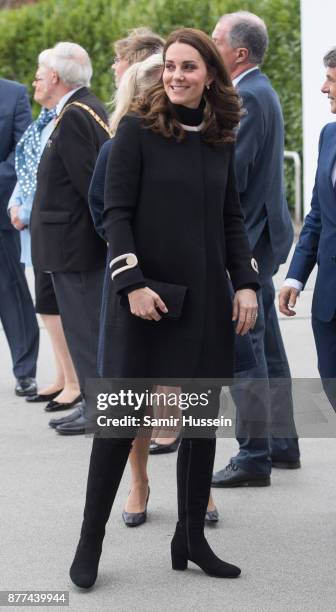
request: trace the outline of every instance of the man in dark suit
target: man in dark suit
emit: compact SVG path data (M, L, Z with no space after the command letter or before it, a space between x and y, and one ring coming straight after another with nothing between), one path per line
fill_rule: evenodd
M232 79L242 98L245 113L241 120L236 146L236 172L239 191L251 248L258 263L262 288L258 295L259 313L257 323L251 334L257 364L254 369L236 375L246 380L241 386L233 387L232 393L237 407L237 437L240 447L238 455L233 458L228 466L214 475L212 485L221 487L240 486L269 486L272 465L281 468L300 468L298 442L294 422L289 368L282 340L274 303L275 292L272 278L281 263L286 261L293 239L293 231L285 196L283 164L284 146L284 130L282 113L278 97L267 78L259 69L268 45L268 37L265 23L255 15L244 11L225 15L219 21L213 33L213 38L231 74ZM252 399L257 391L258 402ZM268 421L271 426L268 436Z
M57 116L56 125L45 148L40 161L37 178L37 186L31 218L32 258L34 268L40 271L51 272L60 313L69 348L83 394L85 387L85 379L97 377L97 350L101 296L106 257L106 245L95 231L88 205L88 190L99 149L109 136L106 112L102 104L88 89L92 73L91 63L87 52L76 43L57 43L44 60L57 77L59 101L56 107ZM58 433L71 435L84 433L87 422L84 404L74 412L55 423Z
M305 220L288 272L287 277L279 295L279 306L282 313L288 316L294 316L297 297L304 287L313 268L317 263L318 269L312 304L312 324L318 359L318 367L325 391L336 412L336 221L336 122L331 122L323 128L320 137L318 163L310 211ZM326 68L326 78L320 90L328 96L332 113L336 115L336 47L326 54L323 61Z
M23 133L32 121L30 104L25 87L17 82L0 79L0 216L0 317L10 348L13 364L13 371L17 380L15 391L18 396L32 395L36 393L35 375L39 344L39 330L32 300L27 283L23 266L20 262L20 244L19 233L11 224L7 211L8 202L16 183L15 164L15 147Z

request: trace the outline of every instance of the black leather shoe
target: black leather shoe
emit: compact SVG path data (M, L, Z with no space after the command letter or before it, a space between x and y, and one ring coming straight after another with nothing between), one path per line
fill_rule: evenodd
M66 415L66 416L55 419L51 419L49 422L49 426L53 428L55 428L59 425L63 425L63 424L71 422L77 419L81 416L82 412L82 411L81 407L74 409L74 411L70 414Z
M59 390L49 394L38 394L26 397L26 401L30 403L48 402L52 400L56 397L61 393L63 389Z
M78 418L69 422L56 426L56 430L58 434L65 435L76 435L85 434L89 429L92 430L92 424L87 417L82 413Z
M179 434L178 436L172 443L168 444L161 444L154 441L152 441L149 447L149 454L153 455L154 454L160 454L169 453L177 451L181 440L181 435Z
M223 469L214 474L212 478L212 487L232 487L247 486L254 487L269 486L271 483L270 476L256 473L248 472L231 463Z
M139 526L144 523L146 522L147 516L147 509L148 501L150 493L150 489L148 486L148 493L145 507L144 511L136 513L132 513L124 511L122 513L122 517L126 526L129 527L134 527Z
M283 461L273 460L272 458L272 466L273 468L284 469L297 469L301 468L301 464L300 460L292 461Z
M47 412L52 412L64 410L69 409L73 407L80 402L81 402L82 398L81 394L75 398L72 402L65 403L61 403L54 400L50 401L45 407L44 410Z
M210 511L211 510L207 510L205 516L205 523L213 525L214 524L218 522L219 518L219 513L217 508L215 506L215 509Z
M28 396L33 396L37 394L37 386L35 378L27 377L25 378L18 378L17 381L15 388L15 393L16 395L21 397Z

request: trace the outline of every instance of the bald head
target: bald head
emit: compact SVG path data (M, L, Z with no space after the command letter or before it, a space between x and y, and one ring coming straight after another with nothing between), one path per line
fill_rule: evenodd
M267 29L264 21L255 14L245 11L225 14L219 19L212 36L220 52L230 71L232 78L246 70L262 63L266 51L268 46L268 38Z

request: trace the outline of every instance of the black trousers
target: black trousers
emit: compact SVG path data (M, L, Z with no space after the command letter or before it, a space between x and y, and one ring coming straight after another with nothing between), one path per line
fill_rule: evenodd
M52 277L57 301L64 330L69 349L76 371L82 393L85 393L85 378L97 378L97 355L102 288L104 275L104 268L92 271L82 272L58 272L52 273Z
M28 286L23 265L20 261L20 243L19 232L10 230L0 230L0 317L11 353L13 365L13 372L16 378L35 377L39 345L39 329L32 299Z

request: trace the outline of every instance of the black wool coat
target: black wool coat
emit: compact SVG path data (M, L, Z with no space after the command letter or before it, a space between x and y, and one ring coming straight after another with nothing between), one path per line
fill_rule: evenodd
M32 242L32 260L34 268L39 271L64 272L75 272L92 270L104 267L106 258L106 245L95 231L88 204L88 191L98 153L102 145L108 138L108 134L86 110L75 106L70 106L51 135L40 160L37 177L37 187L34 199L30 225ZM106 110L100 100L84 86L69 98L67 105L75 100L92 108L106 124L107 120Z
M231 144L214 147L205 143L200 132L188 131L184 140L169 139L142 126L140 119L135 116L126 116L120 124L112 145L107 165L105 192L104 228L109 241L110 259L130 253L136 254L139 264L116 275L110 285L106 302L102 307L106 309L104 337L101 348L100 363L103 363L102 374L107 377L186 377L231 377L233 373L234 326L232 322L232 308L227 271L228 269L235 290L252 283L258 284L258 277L251 264L251 256L236 188L233 162L234 148ZM154 289L166 303L169 313L159 322L143 320L131 314L127 296L127 289L142 282ZM111 266L113 272L126 264L124 259Z

